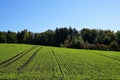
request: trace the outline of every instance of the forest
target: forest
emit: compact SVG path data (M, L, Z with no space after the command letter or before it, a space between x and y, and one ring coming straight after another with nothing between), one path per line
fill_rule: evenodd
M75 29L75 28L70 27L68 28L64 27L62 28L57 28L54 30L48 30L44 32L36 33L29 31L27 29L20 31L16 32L10 31L10 30L6 32L4 31L0 31L0 43L13 43L26 44L30 44L43 45L48 46L63 47L70 48L81 49L85 49L102 50L107 50L116 51L120 51L120 31L115 32L110 30L93 29L84 28L80 30Z

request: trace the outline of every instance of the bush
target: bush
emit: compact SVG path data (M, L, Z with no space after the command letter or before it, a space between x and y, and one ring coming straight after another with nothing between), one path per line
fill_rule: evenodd
M94 44L90 44L88 45L89 49L94 49L92 50L96 49L96 45Z
M118 41L114 41L110 43L109 48L109 49L114 51L119 50L119 46L117 42Z
M102 44L96 44L96 49L99 50L108 50L110 48L106 45Z

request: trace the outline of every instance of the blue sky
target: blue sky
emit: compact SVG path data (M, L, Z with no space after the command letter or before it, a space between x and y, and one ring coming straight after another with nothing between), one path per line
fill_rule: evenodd
M57 27L68 27L70 26L79 30L83 28L100 29L108 29L113 30L115 31L120 30L120 0L0 0L0 31L6 31L10 30L15 31L20 31L24 29L27 29L34 32L42 32L48 29L52 29L53 30Z

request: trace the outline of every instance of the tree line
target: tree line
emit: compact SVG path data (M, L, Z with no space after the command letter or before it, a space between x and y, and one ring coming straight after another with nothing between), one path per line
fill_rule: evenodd
M103 50L107 50L120 51L120 31L115 32L110 30L104 30L92 29L84 28L79 31L74 28L68 27L70 28L63 27L65 28L57 28L54 30L48 30L44 32L38 33L34 33L30 31L26 30L24 30L16 32L10 31L10 30L6 32L2 31L0 31L0 43L18 43L31 44L42 45L51 46L62 47L71 48L82 49L86 49Z

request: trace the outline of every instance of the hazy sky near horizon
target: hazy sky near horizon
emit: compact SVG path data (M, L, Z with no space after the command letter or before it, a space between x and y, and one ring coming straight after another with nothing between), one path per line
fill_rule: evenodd
M48 30L46 29L50 29L54 30L57 27L68 27L70 26L79 30L83 28L100 29L108 29L116 31L116 30L120 30L120 0L0 0L0 31L6 31L10 30L15 31L20 31L24 29L27 29L34 32L40 32Z

